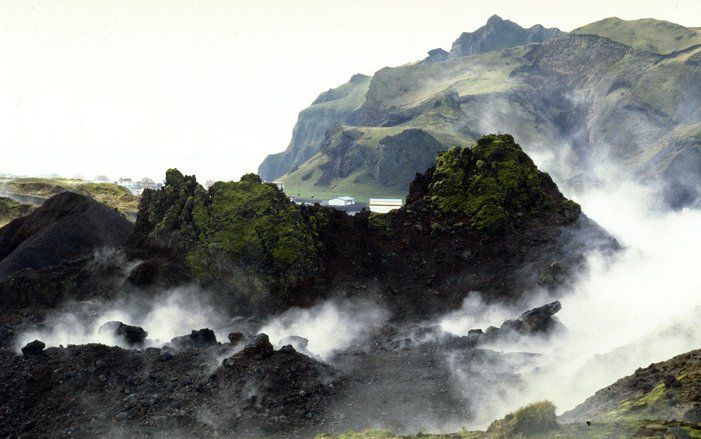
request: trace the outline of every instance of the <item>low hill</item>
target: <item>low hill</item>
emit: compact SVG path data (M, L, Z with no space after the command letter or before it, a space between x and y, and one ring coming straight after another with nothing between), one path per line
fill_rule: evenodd
M78 179L50 178L17 178L0 180L0 194L18 199L25 203L39 205L52 196L67 191L78 193L92 198L106 205L116 209L133 220L138 209L138 203L139 197L133 194L129 190L114 183L94 183Z
M87 255L93 250L104 246L117 247L122 245L132 230L131 223L114 210L85 196L70 192L63 192L52 197L27 216L15 219L0 230L0 279L26 268L38 269L74 260Z

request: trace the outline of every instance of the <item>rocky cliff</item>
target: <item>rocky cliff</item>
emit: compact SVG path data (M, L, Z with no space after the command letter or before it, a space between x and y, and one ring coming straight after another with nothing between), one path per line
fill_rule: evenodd
M414 179L406 206L387 215L375 215L365 211L353 216L321 206L300 206L291 202L275 185L264 183L255 175L246 175L239 182L217 183L207 191L192 178L173 170L168 172L164 189L144 192L135 234L130 238L130 252L147 260L167 253L204 285L220 291L225 302L250 309L277 309L308 304L333 295L368 295L385 303L401 319L417 315L429 316L458 306L469 291L479 290L490 300L513 300L535 288L555 288L582 265L584 253L593 247L615 249L616 243L581 213L579 205L563 197L550 177L541 172L510 135L483 136L473 147L451 149L438 155L434 166ZM335 146L342 149L342 138Z

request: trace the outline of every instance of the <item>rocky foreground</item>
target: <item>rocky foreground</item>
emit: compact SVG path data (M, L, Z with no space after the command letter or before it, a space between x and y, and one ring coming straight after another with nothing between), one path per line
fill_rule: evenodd
M436 419L458 423L469 418L477 401L451 391L456 385L446 358L455 355L465 367L504 364L515 359L480 347L501 338L547 335L559 329L553 315L560 309L557 302L527 312L515 319L484 331L476 329L463 336L451 335L434 326L380 326L367 342L338 353L327 364L307 352L305 339L292 337L279 343L290 343L275 351L266 334L255 334L255 324L233 325L231 330L249 328L254 332L230 332L229 342L219 343L211 330L203 329L173 340L161 348L143 348L149 339L147 330L117 322L107 322L99 329L111 332L132 350L95 344L47 348L43 342L36 340L23 347L21 356L8 349L0 350L0 430L4 437L56 437L95 437L107 435L138 437L150 437L170 430L186 437L211 437L217 435L243 437L310 437L325 432L340 432L376 424L405 428L409 422L418 427ZM502 373L491 377L518 382L518 376Z

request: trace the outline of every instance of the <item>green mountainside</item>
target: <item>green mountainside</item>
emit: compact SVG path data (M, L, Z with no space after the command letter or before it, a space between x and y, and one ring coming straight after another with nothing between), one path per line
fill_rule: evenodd
M264 179L272 180L295 169L308 160L318 151L318 144L323 141L326 131L337 123L352 122L354 113L362 104L370 82L370 77L364 75L356 74L347 83L323 93L313 102L311 106L300 113L293 131L292 139L286 151L268 156L260 166L258 172Z
M301 113L287 151L268 157L258 170L263 179L284 181L288 194L325 199L338 195L352 195L362 201L372 197L404 197L408 191L407 175L424 170L427 151L469 145L485 133L518 132L518 140L559 183L596 177L602 168L618 167L621 173L646 181L663 181L669 204L679 206L697 202L701 171L701 87L701 46L695 46L697 31L666 22L647 19L628 22L612 18L567 33L553 32L540 40L513 23L492 17L481 36L489 40L510 41L515 47L486 44L466 51L435 52L422 61L383 70L325 93L319 101ZM396 160L398 149L407 151L401 160ZM320 108L334 103L333 110Z
M636 49L658 54L668 54L686 49L701 44L701 33L692 28L688 28L669 22L650 18L626 21L615 17L611 17L584 26L574 30L573 33L585 35L594 35L607 38L613 41L632 47Z

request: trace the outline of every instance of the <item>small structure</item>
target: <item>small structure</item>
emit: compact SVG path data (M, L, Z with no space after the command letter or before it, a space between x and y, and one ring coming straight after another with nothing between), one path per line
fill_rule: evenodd
M275 185L282 191L284 191L284 182L280 181L274 181L271 183Z
M379 198L370 198L369 203L369 207L371 212L380 213L385 213L402 207L403 203L403 199Z
M355 199L352 197L346 196L342 196L340 197L334 198L328 201L328 205L331 206L350 206L355 205Z

